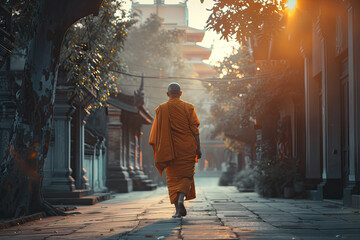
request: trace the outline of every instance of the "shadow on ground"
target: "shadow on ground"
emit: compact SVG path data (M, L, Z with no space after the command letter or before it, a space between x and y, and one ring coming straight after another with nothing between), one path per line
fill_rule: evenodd
M182 219L176 218L178 219L173 219L161 220L148 220L146 219L140 220L139 224L133 231L119 234L105 238L107 240L116 240L114 239L123 240L127 240L150 239L177 239L180 234L181 228L181 223Z

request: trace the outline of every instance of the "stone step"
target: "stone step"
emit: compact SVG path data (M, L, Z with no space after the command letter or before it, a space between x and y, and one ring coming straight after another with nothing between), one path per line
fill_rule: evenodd
M81 189L83 190L77 190L66 192L46 192L48 191L43 192L44 199L45 198L79 198L91 195L92 193L93 195L93 191L91 190L85 189Z
M352 207L355 208L360 209L360 195L352 195Z
M141 180L142 183L149 184L147 183L152 183L152 180L150 179L145 179Z
M157 184L153 183L149 184L147 184L147 188L150 190L154 190L157 189Z
M320 194L318 190L308 190L307 193L307 198L313 200L322 200Z
M151 191L156 189L157 188L157 184L151 183L146 184L140 185L135 188L134 187L134 191Z
M52 204L57 205L93 205L99 202L104 201L110 199L111 195L110 193L97 193L92 195L74 198L45 198L45 200Z

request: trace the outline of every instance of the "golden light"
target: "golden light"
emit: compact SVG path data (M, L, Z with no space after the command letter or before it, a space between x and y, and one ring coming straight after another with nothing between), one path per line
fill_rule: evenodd
M297 0L289 0L288 3L288 7L290 11L291 11L295 10L297 2Z
M293 15L295 11L297 4L297 0L288 0L287 7L287 11L289 16Z

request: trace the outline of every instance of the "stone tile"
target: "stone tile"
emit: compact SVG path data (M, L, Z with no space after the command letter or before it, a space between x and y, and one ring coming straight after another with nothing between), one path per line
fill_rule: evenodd
M262 230L260 229L267 230L275 229L277 228L267 223L261 222L228 222L224 225L232 228L243 229Z
M186 239L190 240L203 239L264 239L323 240L344 238L345 239L360 239L360 215L353 209L345 208L326 202L306 200L278 199L268 199L259 197L256 193L240 193L233 187L217 187L205 188L205 184L197 189L197 199L185 203L189 214L185 218L171 219L175 209L169 202L166 188L160 188L152 192L134 192L126 194L117 194L114 198L100 204L92 206L81 206L75 211L83 213L67 216L51 217L4 230L0 230L0 239L89 239ZM33 231L38 227L42 231Z

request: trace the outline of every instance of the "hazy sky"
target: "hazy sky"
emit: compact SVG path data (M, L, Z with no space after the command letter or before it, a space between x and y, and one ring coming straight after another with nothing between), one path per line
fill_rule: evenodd
M213 5L213 0L204 0L204 4L201 4L200 0L188 0L189 22L189 26L200 29L205 29L206 24L206 20L207 20L210 13L207 9L211 9ZM213 50L210 59L212 63L217 62L215 61L222 59L226 55L230 54L233 46L238 44L234 42L228 43L224 40L219 40L220 36L215 33L211 31L206 31L203 42L199 44L206 47L211 47L213 44ZM165 0L165 3L171 4L175 4L184 1L182 0ZM153 0L139 0L133 2L139 2L145 4L150 4L154 2Z
M207 31L203 41L200 45L207 47L211 47L213 44L213 50L210 59L209 63L214 63L219 60L231 53L233 47L239 46L235 41L231 42L227 42L224 40L220 40L220 35L219 35L212 31ZM210 13L208 10L212 8L214 1L212 0L204 0L204 3L201 3L200 0L188 0L189 22L189 26L200 29L204 29L206 25L206 21ZM153 4L154 0L136 0L133 2L139 2L145 4ZM185 1L183 0L165 0L165 3L174 4ZM291 9L296 7L296 0L289 0L288 4ZM132 1L126 0L130 2Z
M211 8L213 4L213 0L204 0L203 4L200 3L200 0L189 0L188 2L189 18L189 25L196 28L203 29L205 26L206 21L208 17L209 13L210 12L205 9L211 9ZM153 0L134 0L134 2L139 2L143 4L151 4L155 1ZM185 1L183 0L165 0L165 3L170 4L174 4Z

